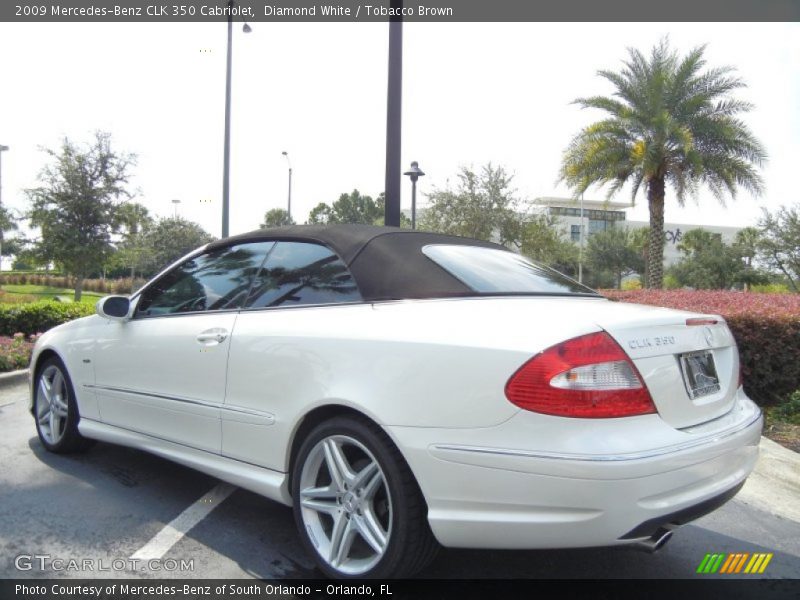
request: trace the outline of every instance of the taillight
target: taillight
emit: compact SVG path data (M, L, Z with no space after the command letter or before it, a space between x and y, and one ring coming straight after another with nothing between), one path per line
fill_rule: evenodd
M506 385L505 394L510 401L523 409L557 416L591 418L603 418L622 417L653 413L657 411L636 367L618 344L604 331L574 338L547 349L524 364L510 379Z

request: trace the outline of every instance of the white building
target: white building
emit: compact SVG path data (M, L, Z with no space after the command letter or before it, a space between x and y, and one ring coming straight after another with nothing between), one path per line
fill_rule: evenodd
M625 210L631 208L630 204L621 202L583 199L581 208L581 201L570 198L550 197L539 197L534 200L534 204L549 214L557 218L564 231L564 236L577 244L580 243L581 221L583 221L585 240L594 233L616 226L623 226L630 229L648 227L649 223L645 221L628 220ZM724 243L731 244L740 228L734 227L664 223L666 242L664 252L665 266L670 266L679 260L682 256L677 247L683 236L688 230L701 228L720 235Z

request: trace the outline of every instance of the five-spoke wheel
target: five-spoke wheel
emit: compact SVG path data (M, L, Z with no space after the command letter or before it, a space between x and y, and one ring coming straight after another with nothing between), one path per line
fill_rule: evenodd
M297 524L305 545L309 546L323 572L332 577L396 577L412 573L422 567L433 556L436 546L427 523L424 501L405 461L392 443L376 425L361 420L339 417L316 426L300 448L293 470L292 489Z
M77 428L79 417L71 382L62 362L57 357L50 357L39 367L34 384L34 414L38 435L46 449L53 452L64 453L83 449L92 443L80 435Z

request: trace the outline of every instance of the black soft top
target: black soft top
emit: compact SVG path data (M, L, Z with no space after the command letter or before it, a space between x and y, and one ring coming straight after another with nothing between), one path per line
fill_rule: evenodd
M258 230L223 239L209 244L208 248L213 249L247 242L272 240L316 242L327 246L339 256L351 272L365 301L430 298L467 295L474 295L474 291L422 253L422 247L432 244L466 245L484 247L508 251L503 246L489 242L454 236L389 227L362 225L337 224L333 225L300 225Z

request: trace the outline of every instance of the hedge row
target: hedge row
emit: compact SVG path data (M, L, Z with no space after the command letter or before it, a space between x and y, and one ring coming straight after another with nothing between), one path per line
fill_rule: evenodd
M0 335L11 336L17 333L21 333L27 336L42 332L65 322L94 313L94 305L82 303L60 303L52 301L40 301L27 304L16 304L10 305L0 304Z
M71 277L46 274L4 273L0 276L0 285L36 285L52 287L74 289L75 279ZM83 290L107 294L127 294L131 292L133 280L129 277L117 279L85 279L83 283ZM134 283L134 290L141 286L147 281L136 277Z
M725 319L735 338L740 352L745 391L754 401L763 406L777 404L786 400L792 393L800 388L800 294L775 294L728 291L652 290L619 291L609 290L602 293L611 299L705 313L719 314Z

